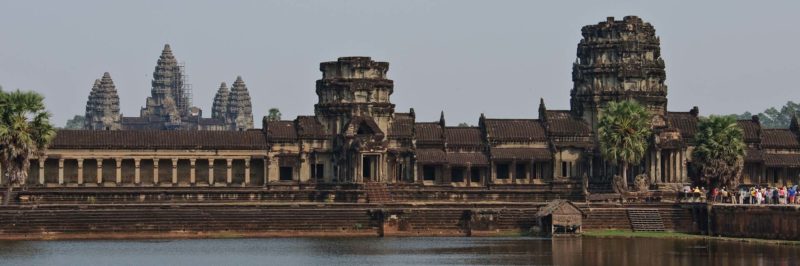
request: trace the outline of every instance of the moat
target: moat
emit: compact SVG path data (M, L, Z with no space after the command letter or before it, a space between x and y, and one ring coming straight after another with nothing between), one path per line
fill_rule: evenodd
M800 246L763 244L716 240L692 240L645 238L607 238L577 237L551 240L525 237L466 238L462 237L444 238L377 238L365 237L361 238L275 238L251 239L143 240L55 241L0 241L0 265L243 265L252 264L291 265L466 265L505 265L514 264L537 265L727 265L731 264L752 265L796 265L800 256Z

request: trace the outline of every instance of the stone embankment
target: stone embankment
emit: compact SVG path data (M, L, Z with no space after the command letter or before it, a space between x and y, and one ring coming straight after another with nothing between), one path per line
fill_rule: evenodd
M716 204L710 210L709 224L711 235L720 236L788 240L800 240L800 206L796 205L742 205Z

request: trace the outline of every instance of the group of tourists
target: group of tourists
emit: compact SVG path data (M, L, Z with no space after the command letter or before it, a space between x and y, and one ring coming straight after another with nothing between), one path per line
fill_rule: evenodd
M719 188L714 188L709 192L703 187L696 187L692 188L688 186L684 187L683 191L689 201L696 202L703 202L708 201L716 203L749 204L800 204L800 191L798 191L798 184L790 187L784 186L758 186L748 187L742 186L737 191L729 190L725 187Z

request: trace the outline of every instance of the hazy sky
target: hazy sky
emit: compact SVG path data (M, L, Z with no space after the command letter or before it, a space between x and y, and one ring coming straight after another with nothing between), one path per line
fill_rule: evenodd
M259 121L269 107L279 107L286 120L300 114L313 114L316 80L321 77L318 63L356 54L390 62L389 76L396 82L392 99L401 113L414 106L418 121L434 121L444 109L448 124L463 122L476 124L480 113L499 118L537 117L538 98L543 97L550 109L567 109L571 83L571 71L582 26L601 22L608 16L637 15L654 25L662 43L662 55L666 63L670 110L685 111L698 104L701 114L758 111L800 98L797 82L800 71L800 1L583 1L314 1L0 1L0 84L6 89L27 89L42 92L58 126L83 111L93 81L109 71L119 91L123 115L136 117L150 92L150 79L163 45L169 42L177 59L185 64L194 92L194 103L209 117L213 96L221 81L232 83L237 75L243 76L252 96L255 121Z

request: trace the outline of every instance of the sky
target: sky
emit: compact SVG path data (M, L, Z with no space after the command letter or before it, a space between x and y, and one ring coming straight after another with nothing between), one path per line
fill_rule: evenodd
M666 63L669 110L684 111L699 105L701 115L755 112L800 99L797 78L800 74L800 15L800 1L372 1L18 1L0 0L0 84L5 90L20 89L41 92L57 126L75 115L82 115L93 81L109 71L118 89L122 114L136 117L150 92L151 76L163 46L169 43L178 61L184 63L196 105L209 117L214 94L222 81L230 84L241 74L250 92L256 122L272 107L280 108L284 119L313 114L316 80L320 78L319 63L345 56L367 56L390 63L389 76L396 86L391 99L399 113L414 107L418 121L436 121L443 109L449 126L463 122L476 125L481 112L493 118L537 118L538 98L544 98L548 109L569 109L569 91L572 86L571 71L582 26L602 22L609 16L636 15L653 24L661 40L662 56Z

